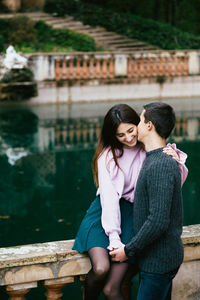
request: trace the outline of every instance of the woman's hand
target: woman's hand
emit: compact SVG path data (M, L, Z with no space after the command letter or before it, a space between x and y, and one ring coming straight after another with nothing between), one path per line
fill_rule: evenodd
M125 247L121 247L121 248L111 251L109 253L111 257L112 261L118 262L122 262L128 259L128 258L125 253L124 248Z
M176 160L178 163L179 161L179 156L175 150L170 146L166 146L163 150L163 152L167 154L168 155L172 156L172 158Z

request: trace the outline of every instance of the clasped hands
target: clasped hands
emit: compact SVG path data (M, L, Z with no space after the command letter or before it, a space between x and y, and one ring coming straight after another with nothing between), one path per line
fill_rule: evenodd
M109 252L109 254L111 257L112 261L117 262L122 262L127 260L128 258L125 253L124 248L124 246L120 248L116 248Z

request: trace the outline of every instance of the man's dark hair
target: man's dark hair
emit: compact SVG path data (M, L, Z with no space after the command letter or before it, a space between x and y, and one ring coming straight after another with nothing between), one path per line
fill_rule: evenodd
M175 114L173 108L169 105L165 103L155 102L154 102L144 106L145 111L144 115L145 121L146 124L150 120L153 124L157 133L158 133L160 137L167 139L171 133L175 125L176 117L175 119Z

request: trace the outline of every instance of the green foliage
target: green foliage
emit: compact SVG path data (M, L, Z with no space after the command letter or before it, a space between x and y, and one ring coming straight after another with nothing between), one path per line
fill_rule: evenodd
M46 12L51 13L57 13L59 10L59 15L62 16L66 15L67 10L72 12L77 10L79 5L78 1L74 0L54 0L46 0L45 2L44 9Z
M14 45L20 45L24 43L35 43L37 38L37 31L36 31L34 26L35 24L35 22L29 19L29 18L25 16L21 16L19 17L11 18L9 21L9 30L8 43Z
M32 83L28 85L25 85L21 84L21 85L11 83L13 84L3 85L5 86L0 86L0 93L1 93L0 97L0 101L11 101L15 102L27 100L31 98L32 97L37 95L37 87L36 83Z
M3 37L4 36L0 35L0 52L3 51L4 41Z
M25 68L21 69L12 69L5 74L4 75L0 82L0 83L4 83L6 85L0 85L0 95L1 93L0 100L3 101L18 101L27 100L32 97L37 95L37 87L36 83L33 82L33 77L34 79L33 72L28 68ZM23 83L25 82L29 82L32 84L20 84L18 83Z
M7 19L0 19L0 34L2 37L3 41L7 41L8 39L8 34L9 36L8 30L9 32L8 28L9 24L9 20Z
M31 69L27 68L24 68L20 69L12 69L6 73L3 77L0 82L2 83L17 82L32 82L34 79L34 75Z
M124 35L134 39L138 39L150 44L160 47L160 48L169 50L172 49L200 49L200 37L187 33L183 32L175 27L155 21L151 19L145 19L139 16L137 16L128 12L113 12L113 10L105 9L100 6L84 3L80 1L75 11L66 10L64 14L71 14L76 18L83 21L83 23L88 24L95 26L99 25L104 27L110 31L114 31L122 35ZM60 8L55 12L59 15L60 13Z
M15 17L17 18L5 19L0 19L0 36L3 38L0 38L0 51L5 50L9 45L13 45L17 51L28 52L49 52L64 51L62 52L71 51L96 51L94 39L86 35L74 32L70 30L66 29L54 29L49 26L42 21L35 22L26 17Z
M42 21L38 21L35 26L36 29L38 33L38 42L40 46L45 44L54 46L58 44L62 49L69 48L79 51L95 51L95 44L94 40L90 37L86 35L79 33L74 33L73 31L66 29L53 29Z
M0 3L0 12L3 13L9 13L10 11L7 6L3 3L2 2L1 0Z
M163 0L141 0L143 1L133 0L81 0L82 2L87 3L94 4L113 11L122 12L128 12L145 18L149 18L165 23L175 26L181 30L195 34L200 34L200 21L199 17L200 5L200 0Z

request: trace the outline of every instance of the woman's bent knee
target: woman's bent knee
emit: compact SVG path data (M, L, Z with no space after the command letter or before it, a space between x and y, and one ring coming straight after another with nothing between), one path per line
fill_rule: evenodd
M109 298L110 297L114 298L115 295L119 295L117 294L121 291L119 291L119 287L117 287L114 285L113 285L107 284L109 285L105 285L103 291L103 292L105 296L105 297Z
M103 264L99 263L98 265L94 266L93 265L93 270L96 276L97 275L99 277L104 277L108 275L110 269L110 265L109 263L107 264Z

